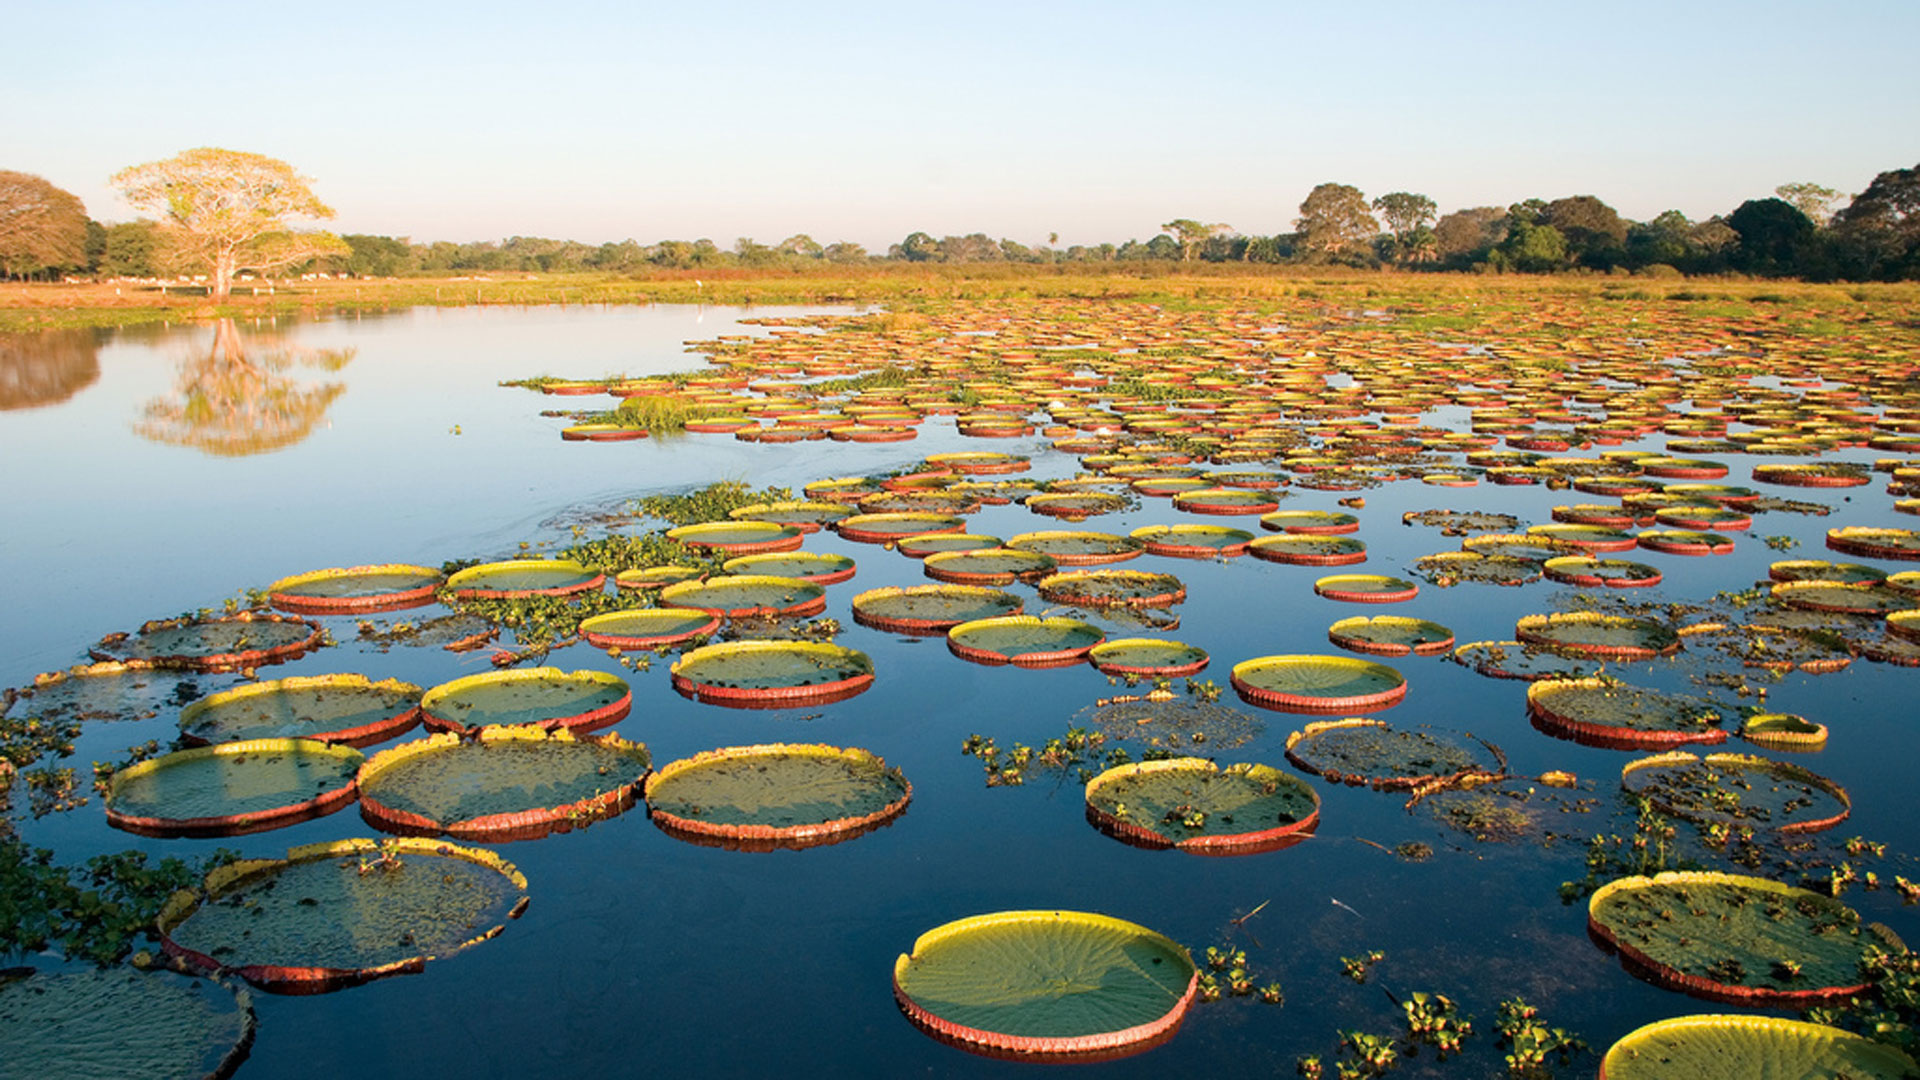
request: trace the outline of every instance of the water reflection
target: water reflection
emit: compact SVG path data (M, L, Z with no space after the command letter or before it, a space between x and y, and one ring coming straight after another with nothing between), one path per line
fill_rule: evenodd
M98 359L99 339L93 330L53 330L34 333L0 333L0 410L33 408L62 402L97 381L100 375Z
M257 333L244 338L232 318L216 321L211 349L189 353L180 359L174 394L149 400L134 430L143 437L161 443L194 448L217 456L245 456L284 449L305 439L346 386L340 382L306 383L287 374L295 366L336 373L355 357L355 349L313 349L294 346L277 335Z

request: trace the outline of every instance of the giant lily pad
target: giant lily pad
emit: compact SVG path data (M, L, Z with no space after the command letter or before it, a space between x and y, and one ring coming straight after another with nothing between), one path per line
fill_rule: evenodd
M1041 597L1051 603L1090 607L1161 607L1178 603L1185 599L1186 589L1177 577L1167 574L1127 570L1107 569L1068 571L1041 578L1035 586Z
M908 557L924 559L929 556L946 552L975 551L1002 548L1001 538L983 534L961 533L933 533L904 538L895 544L895 550Z
M847 556L835 554L794 551L743 555L726 560L721 567L728 575L798 578L820 585L832 585L851 579L856 573L856 562Z
M1272 493L1255 489L1216 487L1174 494L1173 501L1175 509L1191 513L1211 515L1263 515L1277 510L1280 501Z
M906 810L913 789L902 773L866 750L819 745L773 744L720 749L667 764L647 779L646 796L654 823L674 836L740 849L803 848L844 841L887 824Z
M1398 616L1358 616L1334 622L1328 632L1330 641L1337 646L1356 652L1392 656L1437 654L1451 650L1455 640L1453 632L1441 624L1427 620Z
M793 551L801 547L806 531L798 526L763 520L737 520L692 524L669 529L665 534L668 539L691 547L739 555Z
M1296 713L1333 713L1375 711L1396 705L1407 693L1406 679L1396 670L1385 665L1350 657L1299 654L1267 656L1241 662L1233 668L1230 681L1243 700L1267 708Z
M1658 585L1664 577L1659 570L1646 564L1624 559L1606 559L1587 556L1563 556L1547 560L1542 567L1546 576L1555 581L1579 586L1620 588L1647 587Z
M969 621L948 630L948 649L964 659L989 665L1008 664L1029 667L1047 667L1078 663L1105 638L1104 633L1090 624L1066 617L1042 618L1020 615Z
M1541 562L1507 555L1492 555L1469 551L1451 551L1422 556L1414 564L1416 572L1434 584L1442 588L1464 583L1473 583L1516 586L1539 580L1543 572Z
M863 592L852 600L854 619L861 624L892 632L929 635L940 633L969 620L1017 614L1024 605L1020 598L995 588L945 584L901 588L890 587Z
M1108 641L1094 647L1088 656L1095 668L1108 674L1162 677L1174 677L1194 674L1204 669L1210 661L1206 650L1176 641L1142 638L1127 638Z
M1234 854L1268 850L1312 832L1318 821L1320 802L1313 790L1298 780L1265 765L1246 763L1222 767L1206 759L1178 758L1121 765L1102 772L1086 785L1087 816L1096 827L1129 842L1148 847L1174 847L1201 854Z
M729 516L732 520L765 522L798 528L803 532L816 532L823 526L852 515L854 510L841 502L781 501L741 507L730 512Z
M550 731L532 725L486 727L469 739L450 732L395 746L368 759L359 772L362 816L377 827L410 835L451 835L459 839L484 842L531 838L618 813L634 804L637 788L651 765L646 748L611 735L579 737L564 729Z
M284 859L248 859L213 870L200 892L182 891L170 900L157 920L165 950L200 971L234 973L259 987L278 993L319 993L394 974L417 973L429 962L493 937L525 909L527 881L511 864L489 851L422 839L392 838L384 841L353 839L295 847Z
M1535 725L1548 733L1593 745L1618 748L1660 748L1688 743L1716 743L1724 741L1727 733L1717 726L1725 719L1723 711L1705 700L1628 685L1610 679L1594 678L1548 679L1532 683L1528 689L1528 712Z
M420 686L391 679L374 682L358 674L337 674L312 677L295 677L240 685L192 703L181 710L179 721L183 740L197 745L258 738L309 738L361 748L394 737L419 722Z
M926 932L894 963L894 996L911 1022L937 1039L982 1055L1041 1060L1098 1060L1139 1052L1172 1038L1197 992L1198 972L1185 949L1164 936L1133 923L1103 915L1068 911L1007 911L961 919Z
M840 701L866 690L875 678L872 660L864 653L827 643L783 640L744 640L706 645L684 654L671 668L672 683L678 692L702 702L740 707L778 708L790 705Z
M1355 515L1336 511L1313 510L1271 511L1260 518L1261 527L1271 531L1310 535L1321 535L1349 533L1359 530L1359 520Z
M0 1076L10 1080L102 1080L121 1077L145 1080L220 1080L232 1074L246 1058L254 1037L255 1023L250 993L207 980L119 967L58 972L31 972L15 980L0 972L0 1029L7 1032L4 1058L0 1060Z
M1316 594L1337 601L1359 603L1389 603L1409 600L1418 595L1419 587L1415 582L1386 575L1362 574L1340 574L1321 577L1315 581L1313 588Z
M1046 555L1062 566L1077 566L1106 564L1137 558L1145 548L1139 539L1102 532L1053 530L1018 534L1008 539L1006 546L1010 549Z
M1920 531L1906 529L1852 526L1829 530L1826 536L1826 547L1850 555L1899 560L1920 560Z
M1861 615L1880 616L1914 607L1915 600L1909 593L1880 582L1846 582L1811 580L1777 582L1771 588L1771 595L1790 607L1806 610Z
M355 796L354 777L365 757L356 749L305 739L279 738L244 740L182 750L128 766L113 774L106 800L108 823L116 827L151 836L235 835L283 826L335 811Z
M1846 791L1829 779L1795 765L1744 754L1724 753L1708 754L1704 759L1682 750L1630 762L1622 771L1622 787L1646 799L1667 814L1696 822L1746 826L1783 833L1814 832L1834 827L1847 818L1852 807Z
M184 618L150 621L133 634L110 635L89 651L96 661L123 663L127 666L223 672L283 662L321 645L322 631L318 625L296 616L243 612L236 615L212 618Z
M736 618L750 616L776 616L799 617L817 614L826 608L825 586L805 579L756 574L729 574L703 581L686 581L667 586L659 593L659 601L663 606L695 609L712 614Z
M1865 950L1878 942L1863 933L1857 912L1834 898L1760 878L1713 872L1664 872L1651 877L1624 877L1599 888L1589 902L1589 931L1596 941L1619 952L1630 971L1663 986L1708 999L1744 1004L1804 1007L1865 994L1870 989L1859 967Z
M1625 659L1645 659L1675 653L1680 647L1679 637L1669 626L1651 620L1593 612L1576 612L1527 615L1518 620L1515 636L1523 642L1568 655Z
M666 607L618 611L590 617L579 624L580 634L591 644L600 648L635 649L660 648L714 633L721 625L721 616L699 608Z
M1564 656L1517 641L1481 641L1458 646L1451 655L1451 659L1489 677L1535 681L1545 679L1579 678L1593 673L1601 667L1598 662Z
M1008 585L1016 581L1037 579L1052 573L1058 564L1052 557L1038 552L1000 548L972 551L948 551L927 556L923 564L923 573L937 580L962 585Z
M1312 723L1288 736L1285 755L1295 766L1333 782L1369 786L1379 790L1412 789L1429 780L1476 772L1492 776L1504 769L1505 759L1495 747L1475 739L1471 742L1426 730L1402 730L1377 720L1356 718Z
M552 595L566 595L597 590L603 586L605 578L601 572L574 561L527 559L478 564L457 572L448 579L446 585L457 599L505 599Z
M1220 526L1196 524L1148 525L1134 530L1128 535L1142 543L1148 553L1169 557L1188 558L1226 558L1245 554L1254 535L1244 530Z
M842 519L831 526L843 537L849 540L872 543L891 543L909 536L931 533L965 532L966 528L965 520L958 516L928 512L900 512L863 514Z
M631 707L631 693L628 684L614 674L582 669L569 674L551 666L531 669L497 671L459 678L432 688L422 697L422 712L427 726L433 730L463 732L486 726L534 724L585 731L617 722Z
M1293 565L1330 566L1358 564L1367 561L1367 550L1364 541L1353 537L1306 534L1284 534L1251 541L1249 551L1257 558L1267 561Z
M429 567L400 564L383 564L321 570L282 578L267 587L269 598L274 607L290 612L325 614L352 612L359 613L397 610L432 603L434 592L444 581L440 572Z
M1840 1029L1808 1022L1761 1016L1692 1015L1654 1022L1625 1035L1608 1049L1599 1069L1600 1080L1714 1080L1721 1077L1848 1077L1854 1080L1909 1080L1920 1073L1920 1066L1907 1054L1887 1044Z

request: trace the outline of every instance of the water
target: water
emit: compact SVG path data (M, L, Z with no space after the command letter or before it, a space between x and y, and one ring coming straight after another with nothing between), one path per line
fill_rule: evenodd
M1524 714L1524 684L1485 679L1440 657L1392 659L1412 690L1383 720L1471 731L1505 749L1517 774L1569 769L1585 781L1591 812L1551 809L1545 827L1514 843L1478 843L1397 796L1313 782L1324 803L1318 835L1289 850L1238 859L1126 847L1086 824L1078 784L1037 771L1025 787L990 789L959 745L972 732L1038 746L1115 688L1089 667L1034 671L965 664L936 639L903 638L856 625L845 605L859 590L925 582L915 559L822 532L805 549L854 557L859 575L827 591L843 644L870 654L879 675L871 691L836 705L768 712L697 705L669 689L666 660L634 673L634 712L614 729L664 762L724 745L797 740L869 748L906 772L916 799L892 826L837 846L762 855L707 849L667 838L638 810L574 833L499 847L530 879L531 908L497 938L407 976L317 997L254 995L262 1026L243 1077L574 1076L597 1070L695 1075L1002 1075L1033 1067L970 1056L926 1037L900 1016L889 993L891 963L923 930L998 909L1083 908L1141 922L1201 952L1212 943L1245 947L1258 981L1284 984L1284 1009L1241 998L1199 1006L1168 1046L1096 1069L1107 1076L1290 1076L1297 1055L1335 1056L1337 1028L1403 1029L1390 995L1437 989L1480 1020L1465 1059L1437 1067L1428 1052L1401 1074L1488 1075L1501 1071L1491 1032L1495 1002L1518 993L1601 1049L1644 1021L1724 1009L1640 983L1586 940L1584 903L1562 906L1556 885L1581 876L1587 836L1624 827L1616 793L1625 753L1579 747L1534 732ZM0 353L0 448L10 495L0 554L8 613L0 623L0 686L77 663L101 635L221 602L286 575L329 566L511 556L522 542L564 541L577 510L730 478L775 485L902 468L933 452L990 449L1035 455L1035 477L1071 476L1078 465L1039 439L966 440L935 418L908 444L755 446L717 435L611 444L563 443L543 408L604 407L608 399L545 397L495 383L528 375L644 375L692 366L681 341L760 331L729 310L657 308L433 310L234 328L248 357L283 355L272 389L291 402L328 399L301 436L274 450L233 457L155 441L138 430L155 401L207 412L178 382L206 369L216 330L178 327L51 338ZM1409 508L1508 510L1535 524L1579 493L1483 486L1464 492L1405 483L1363 493L1368 564L1341 570L1145 557L1126 566L1176 574L1189 590L1172 637L1210 651L1217 683L1241 659L1280 653L1335 653L1325 629L1340 617L1387 612L1441 621L1463 642L1510 637L1518 616L1568 608L1575 589L1425 586L1415 601L1380 609L1320 599L1310 584L1328 571L1395 572L1458 541L1398 520ZM1888 842L1891 854L1862 868L1914 875L1915 826L1906 806L1912 672L1858 661L1838 675L1792 675L1768 688L1771 708L1806 713L1834 728L1827 751L1791 757L1849 788L1855 816L1837 832ZM1668 574L1659 597L1692 600L1753 583L1775 557L1823 557L1821 533L1838 524L1902 524L1875 487L1811 495L1841 508L1830 518L1769 514L1723 559L1628 553ZM222 841L144 839L108 829L97 801L20 827L67 862L120 848L197 855L220 845L267 857L297 844L373 833L352 809L283 830ZM355 645L353 619L328 619L339 645L261 672L261 678L348 670L428 685L488 669L486 654ZM72 764L120 759L129 744L173 735L176 710L147 721L90 724ZM1281 765L1285 736L1308 719L1249 708L1264 731L1218 758ZM1059 525L1016 506L985 508L968 529L1003 537ZM1847 901L1913 939L1920 924L1892 893L1851 890ZM1187 519L1162 499L1082 526L1112 532ZM1637 683L1683 690L1686 668L1665 662L1612 668ZM1341 977L1341 956L1387 954L1366 986ZM605 654L580 646L553 655L560 668L612 668ZM1296 491L1283 509L1332 509L1341 493ZM1412 840L1433 845L1433 858L1413 863L1383 850ZM1800 539L1791 556L1769 552L1760 533ZM1096 617L1113 638L1141 633L1139 625ZM1591 1075L1590 1057L1560 1075ZM201 693L235 681L206 675Z

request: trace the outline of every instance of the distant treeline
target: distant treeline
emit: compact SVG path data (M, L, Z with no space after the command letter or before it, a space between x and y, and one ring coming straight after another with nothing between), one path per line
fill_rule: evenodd
M1866 190L1851 197L1811 183L1789 184L1700 222L1672 209L1647 221L1630 221L1595 196L1584 195L1438 213L1432 198L1398 191L1371 200L1349 184L1321 183L1303 201L1293 231L1267 236L1242 234L1229 225L1176 218L1149 239L1060 247L1055 236L1035 246L979 233L938 237L915 231L880 254L848 241L823 244L802 233L768 245L742 236L725 249L711 239L599 243L516 236L503 241L415 243L391 236L344 234L350 254L323 258L293 272L320 271L372 277L437 276L490 272L635 274L660 269L799 269L826 264L948 263L1088 264L1153 260L1321 265L1418 270L1537 273L1584 272L1662 276L1730 274L1852 281L1920 279L1920 166L1880 173ZM67 250L60 260L0 259L0 273L17 277L76 275L146 277L165 273L165 234L152 222L105 225L88 220L84 253Z

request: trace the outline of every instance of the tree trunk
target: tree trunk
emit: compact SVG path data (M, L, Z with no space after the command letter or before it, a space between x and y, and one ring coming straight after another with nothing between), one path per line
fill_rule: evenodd
M225 300L229 296L234 272L235 255L231 249L217 252L214 262L214 272L210 295L211 299L217 301Z

